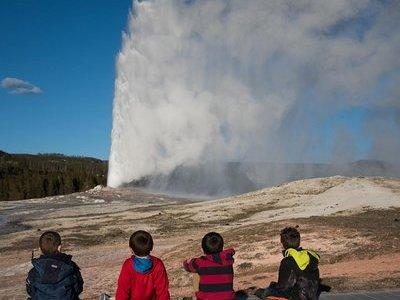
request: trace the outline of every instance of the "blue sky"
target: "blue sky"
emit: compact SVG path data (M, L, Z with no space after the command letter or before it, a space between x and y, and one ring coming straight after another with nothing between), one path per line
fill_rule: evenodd
M8 152L25 153L54 152L75 155L86 155L107 159L110 145L111 118L113 91L115 72L115 57L121 47L121 33L126 27L131 0L106 1L90 0L1 0L0 5L0 80L6 77L17 78L29 82L42 90L42 94L9 94L10 90L0 88L0 149Z
M16 81L9 83L9 88L0 88L0 149L12 153L63 153L69 155L82 155L107 159L109 154L112 119L112 106L115 72L115 58L121 46L121 33L126 27L128 15L132 0L104 1L92 0L0 0L0 81L7 77L20 79L23 86L19 93L13 93L12 85ZM311 115L309 130L315 135L318 145L310 154L310 160L327 161L333 150L337 128L345 128L354 147L354 158L365 158L372 144L363 127L372 112L368 107L356 106L348 106L327 116L323 124ZM371 12L367 11L357 22L343 24L330 30L329 34L350 36L361 41L365 32L372 24ZM386 131L395 136L398 125L387 121ZM386 112L381 120L398 118L398 109L396 113ZM301 124L306 116L298 115L298 124ZM375 90L384 97L385 88ZM289 129L300 136L303 132L297 132L295 127ZM391 83L397 81L393 79L387 81ZM382 78L382 85L386 82Z

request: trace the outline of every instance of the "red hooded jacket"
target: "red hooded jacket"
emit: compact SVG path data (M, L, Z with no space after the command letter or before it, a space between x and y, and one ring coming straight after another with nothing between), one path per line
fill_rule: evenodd
M196 294L196 299L201 300L215 299L222 300L234 300L233 281L233 265L234 261L233 256L235 252L233 249L228 249L219 253L203 256L186 261L183 264L185 270L194 273L198 273L200 277L199 286L199 290Z
M170 300L169 289L169 284L166 270L163 263L159 258L153 256L149 256L152 261L152 267L144 273L141 273L135 270L133 263L134 255L130 258L126 259L122 267L119 277L115 300Z

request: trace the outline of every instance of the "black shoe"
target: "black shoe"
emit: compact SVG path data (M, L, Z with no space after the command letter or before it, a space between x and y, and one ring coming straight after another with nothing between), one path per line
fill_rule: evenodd
M266 290L261 288L260 288L256 290L254 294L256 296L261 299L265 299L266 295Z
M235 292L235 298L233 299L238 300L244 300L248 299L248 295L245 291L241 290Z
M319 287L320 291L323 292L330 292L331 288L330 286L324 284L320 284Z

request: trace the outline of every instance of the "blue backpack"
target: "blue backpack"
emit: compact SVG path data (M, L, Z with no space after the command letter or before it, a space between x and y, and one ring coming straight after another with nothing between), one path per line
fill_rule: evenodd
M57 299L74 300L79 299L79 294L82 292L83 282L79 269L75 263L71 261L71 256L60 253L57 256L42 256L37 259L32 259L33 268L29 273L27 280L27 291L32 300L40 299L41 300L53 300Z

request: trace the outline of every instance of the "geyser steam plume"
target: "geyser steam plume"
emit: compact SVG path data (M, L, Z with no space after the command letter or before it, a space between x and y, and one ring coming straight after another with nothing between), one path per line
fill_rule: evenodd
M227 172L220 169L221 162L328 162L341 163L358 159L376 159L395 162L400 150L400 1L344 0L288 0L276 1L254 0L154 0L150 1L134 1L127 31L123 36L122 49L118 56L113 115L112 143L109 164L108 184L113 187L143 178L158 179L187 173L181 170L199 167L207 182L226 182L220 178ZM201 177L192 181L185 177L186 182L201 185Z

